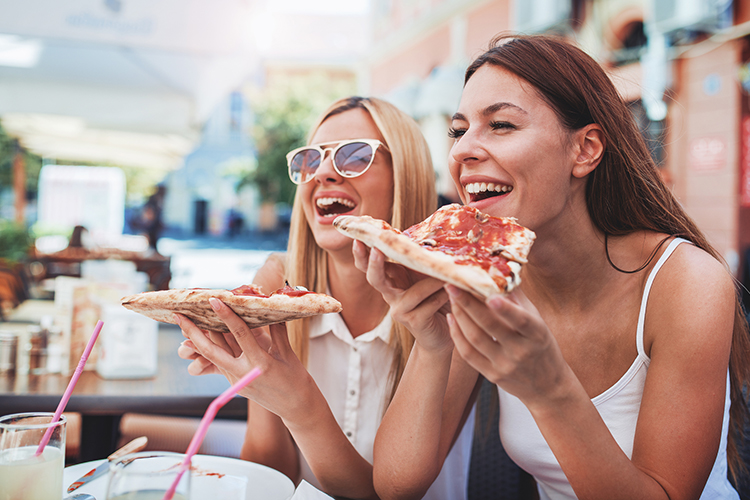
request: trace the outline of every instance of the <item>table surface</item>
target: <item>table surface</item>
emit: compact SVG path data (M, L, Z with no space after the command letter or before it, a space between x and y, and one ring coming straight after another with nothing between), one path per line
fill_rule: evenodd
M65 410L86 415L121 415L128 412L193 416L202 416L212 400L231 385L222 375L190 376L187 371L189 361L178 358L177 349L184 338L176 325L160 324L158 336L158 372L155 377L142 379L104 379L93 370L84 370ZM4 414L33 411L55 411L71 377L59 374L37 375L18 374L14 375L2 374L0 380L0 412ZM30 302L20 307L10 323L0 323L3 328L21 328L45 309L46 305L38 302ZM245 418L247 411L247 404L245 398L237 396L220 409L219 416L234 418Z

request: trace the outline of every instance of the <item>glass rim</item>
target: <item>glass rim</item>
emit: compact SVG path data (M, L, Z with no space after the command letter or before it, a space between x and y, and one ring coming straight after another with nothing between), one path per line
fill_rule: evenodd
M65 415L61 413L59 420L52 422L51 420L54 416L54 412L25 412L21 413L11 414L0 416L0 429L13 429L21 427L28 429L44 429L50 427L62 425L67 423L67 419ZM50 417L50 422L35 424L21 423L5 423L6 420L11 419L22 419L33 418L36 417Z

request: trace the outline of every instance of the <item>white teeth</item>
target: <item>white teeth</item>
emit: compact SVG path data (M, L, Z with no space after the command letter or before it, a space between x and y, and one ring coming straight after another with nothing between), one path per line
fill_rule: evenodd
M350 208L354 208L356 206L355 203L350 200L341 198L328 197L326 198L318 198L316 201L317 206L324 209L329 207L335 203L343 205Z
M509 192L513 189L512 186L492 183L480 183L476 182L465 185L466 192L470 194L475 194L488 191L492 191L500 193L504 193Z

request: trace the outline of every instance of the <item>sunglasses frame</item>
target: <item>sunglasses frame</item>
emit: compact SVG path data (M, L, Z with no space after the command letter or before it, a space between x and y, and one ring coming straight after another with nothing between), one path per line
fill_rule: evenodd
M302 182L295 181L292 175L292 160L298 153L309 149L318 151L321 156L320 162L322 163L325 159L327 150L331 152L331 161L336 172L343 177L349 179L358 177L366 173L374 162L375 156L379 147L382 147L385 151L389 151L388 147L381 141L374 139L351 139L353 140L333 141L299 147L289 152L286 156L289 176L293 183L297 185L305 184L314 178L314 173L306 180ZM373 151L372 156L368 165L363 170L352 175L341 171L336 163L335 158L336 153L344 146L355 143L363 143L369 145ZM334 147L323 147L329 145L337 145Z

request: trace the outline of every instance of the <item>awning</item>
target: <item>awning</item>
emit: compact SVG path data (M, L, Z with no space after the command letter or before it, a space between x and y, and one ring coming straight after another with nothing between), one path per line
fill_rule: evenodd
M48 158L162 168L175 168L198 141L203 124L219 103L257 70L259 64L251 35L251 2L243 0L223 0L219 2L196 0L28 0L23 2L0 0L0 117L3 127L29 150Z

